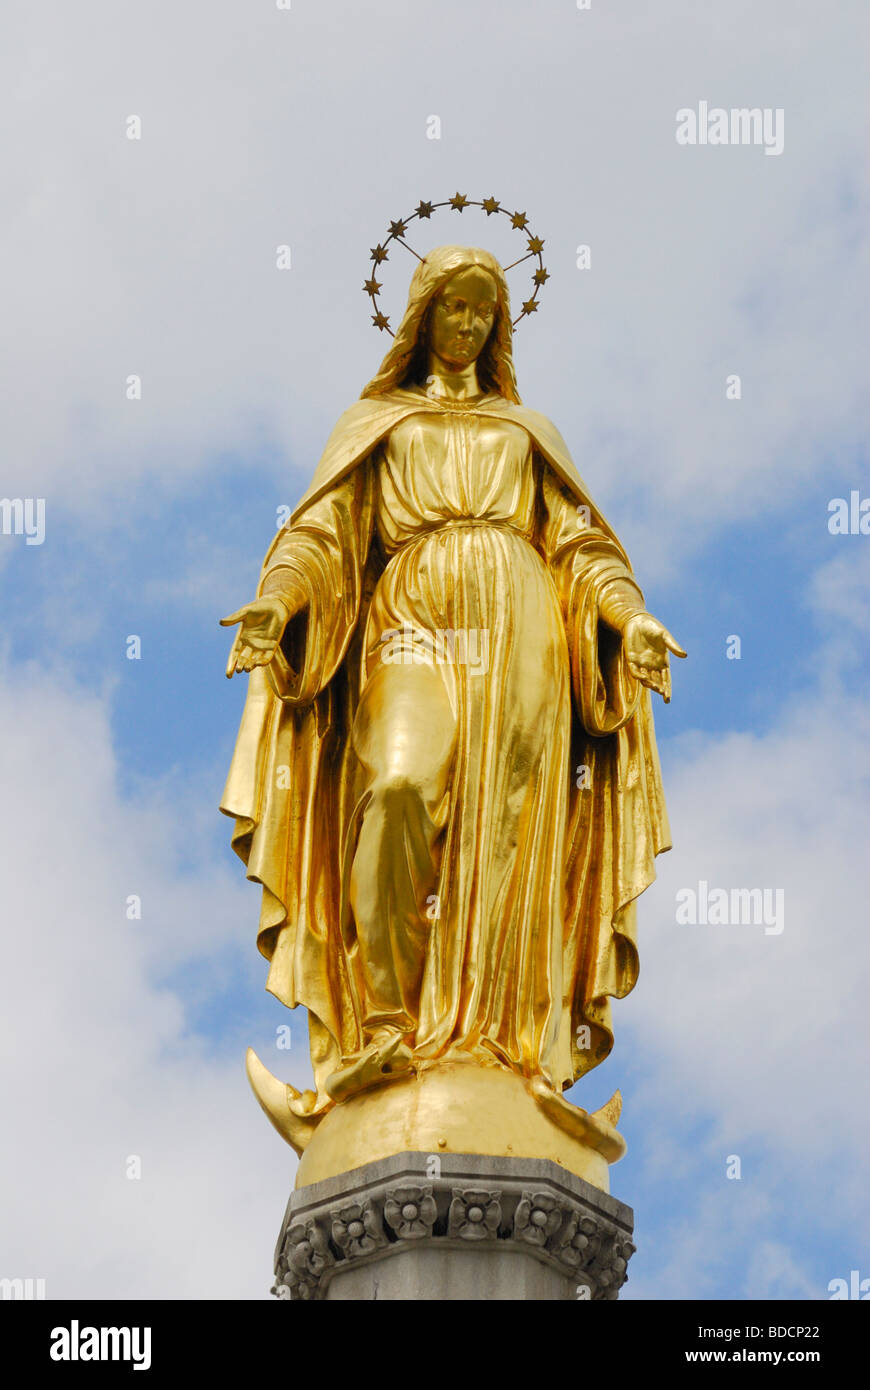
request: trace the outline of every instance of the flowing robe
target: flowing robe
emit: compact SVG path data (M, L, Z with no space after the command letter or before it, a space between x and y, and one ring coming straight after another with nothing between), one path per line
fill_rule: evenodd
M402 390L354 406L337 425L308 493L267 554L259 591L303 593L308 610L290 623L270 667L254 670L222 808L237 821L232 843L264 891L258 944L271 963L268 987L289 1006L308 1006L316 1089L298 1104L310 1113L329 1107L324 1080L385 1021L412 1033L415 1055L425 1063L459 1055L543 1077L559 1091L604 1058L612 1045L608 997L628 994L638 974L633 902L654 877L653 857L670 844L648 694L628 672L619 636L599 616L609 587L634 583L626 556L574 469L563 441L547 419L495 396L460 404Z

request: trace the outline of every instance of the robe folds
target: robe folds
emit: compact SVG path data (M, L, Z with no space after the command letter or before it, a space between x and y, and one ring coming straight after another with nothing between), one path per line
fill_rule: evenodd
M375 812L360 753L378 729L377 687L385 660L437 670L455 732L444 796L430 817L438 832L431 884L418 872L418 920L406 924L412 959L420 956L414 1053L429 1063L461 1052L540 1076L560 1091L605 1058L612 1045L609 999L630 992L639 974L634 902L655 877L654 857L671 846L648 691L629 674L619 635L599 616L607 586L635 582L620 542L591 500L561 437L546 417L494 394L467 403L398 388L354 404L337 423L307 493L266 554L258 592L302 592L307 609L289 623L273 661L253 671L221 809L236 820L231 843L263 892L257 945L271 963L266 987L289 1007L307 1007L316 1088L293 1106L313 1115L331 1106L325 1079L364 1046L373 1011L365 948L372 936L353 917L395 901L356 849ZM421 649L420 634L463 633L465 661Z

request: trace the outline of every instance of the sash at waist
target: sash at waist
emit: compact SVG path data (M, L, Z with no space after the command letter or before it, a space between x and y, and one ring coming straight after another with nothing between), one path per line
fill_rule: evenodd
M432 538L451 531L473 529L496 530L510 533L531 545L531 536L508 519L481 518L477 517L449 517L409 537L392 552L391 559Z

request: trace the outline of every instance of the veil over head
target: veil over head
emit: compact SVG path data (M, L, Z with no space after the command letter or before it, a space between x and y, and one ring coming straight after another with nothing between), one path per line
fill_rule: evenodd
M482 390L496 393L509 401L520 404L513 363L512 346L513 334L508 287L503 269L497 259L489 252L481 248L447 245L432 249L417 266L411 280L407 307L392 344L377 373L360 394L362 398L379 396L403 386L426 380L427 331L428 311L433 298L456 273L477 266L490 273L496 282L497 300L493 328L477 362L478 377Z

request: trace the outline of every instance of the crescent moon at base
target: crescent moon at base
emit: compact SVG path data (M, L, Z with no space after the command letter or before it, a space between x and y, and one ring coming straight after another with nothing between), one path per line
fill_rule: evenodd
M246 1070L249 1082L260 1106L278 1132L300 1157L323 1116L303 1116L291 1109L291 1101L304 1102L303 1095L288 1083L282 1082L269 1071L252 1048L248 1048L246 1055Z

